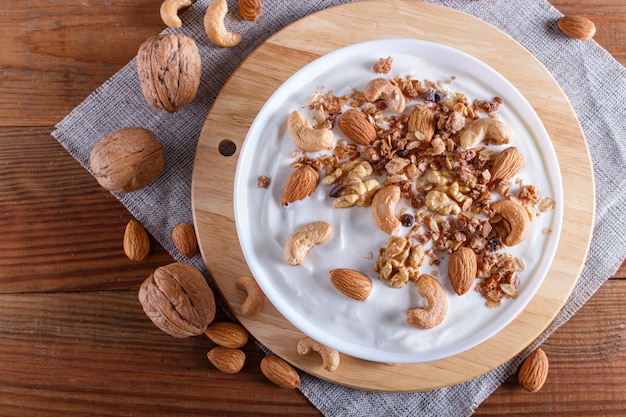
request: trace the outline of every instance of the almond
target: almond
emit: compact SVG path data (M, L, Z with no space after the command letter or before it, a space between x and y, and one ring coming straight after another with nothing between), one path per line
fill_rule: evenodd
M417 138L429 144L435 134L435 118L433 112L429 107L422 105L416 105L409 116L408 123L408 128L410 132L414 133Z
M172 239L174 244L181 254L188 258L193 258L198 250L198 245L197 240L193 226L188 223L180 223L172 229Z
M467 293L472 286L477 274L477 260L476 255L473 250L467 247L460 247L450 255L449 264L449 276L454 290L459 296Z
M249 335L246 329L239 324L231 322L216 322L209 325L204 334L213 342L220 346L230 348L240 348L246 345L249 339Z
M521 152L515 147L508 147L496 156L492 169L490 182L496 182L502 180L509 180L519 173L524 164L524 158Z
M549 367L549 361L544 351L540 347L538 349L532 352L525 360L520 368L518 376L518 382L528 391L535 392L541 389L547 378Z
M581 40L587 40L592 39L596 32L596 26L592 21L584 17L575 15L567 15L569 16L564 16L557 20L557 24L563 33L573 38Z
M245 20L252 21L256 21L260 16L262 12L262 4L261 0L238 0L238 7L241 15Z
M375 127L368 119L364 113L357 109L351 109L343 113L339 120L339 126L346 137L356 143L365 146L369 146L377 139L377 135Z
M224 373L233 374L239 372L244 366L246 357L244 352L239 349L230 348L218 346L213 348L207 353L207 357L212 364L219 370Z
M319 182L319 175L315 169L307 165L303 165L294 171L288 179L283 190L282 199L282 205L285 206L296 201L304 199L312 194L315 190Z
M138 221L131 219L126 226L123 241L123 246L124 252L129 259L133 261L137 261L145 259L149 255L150 249L150 242L147 233L143 227Z
M275 384L283 388L298 388L301 383L300 377L297 371L289 363L274 355L268 355L263 358L260 363L260 368L265 377Z
M363 301L368 298L372 290L372 283L369 277L355 270L343 268L330 270L330 279L335 288L348 297L358 301Z

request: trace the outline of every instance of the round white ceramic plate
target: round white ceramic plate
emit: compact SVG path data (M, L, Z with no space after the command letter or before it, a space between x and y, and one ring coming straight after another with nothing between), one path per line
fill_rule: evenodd
M239 156L235 179L234 201L235 217L239 241L249 267L268 298L286 319L307 335L345 354L371 361L395 363L417 363L450 357L478 345L505 327L521 312L540 286L554 257L560 233L563 205L561 178L557 159L549 137L536 113L520 93L502 76L489 66L465 53L440 44L410 39L387 39L356 44L332 52L308 64L282 84L261 109L249 131ZM444 81L455 77L448 90L465 94L472 101L476 99L490 100L497 95L504 100L497 114L514 130L512 144L521 150L526 162L518 178L537 187L539 196L554 198L557 207L534 218L530 237L521 244L505 250L524 260L527 268L519 274L521 281L517 298L504 300L499 308L487 308L483 297L473 290L460 297L454 293L448 279L446 258L442 257L441 267L424 265L419 272L437 275L448 295L449 310L443 324L428 330L415 329L405 323L407 308L423 306L423 301L411 281L401 289L391 288L377 277L373 267L379 248L384 247L389 237L372 224L370 208L333 209L328 187L320 185L312 196L284 209L281 204L282 189L292 171L293 151L297 149L287 133L286 122L289 113L297 109L308 115L308 96L315 91L332 91L337 95L347 95L355 88L361 90L368 81L379 76L372 71L372 66L380 57L393 57L393 70L387 77L410 74L421 80ZM291 266L284 260L283 247L289 235L297 226L320 220L331 224L334 231L329 241L314 248L301 266ZM337 268L351 268L367 274L372 280L374 288L369 298L362 302L350 299L338 292L330 283L328 271ZM257 180L262 174L271 178L271 185L267 190L257 187ZM344 137L336 127L336 139Z

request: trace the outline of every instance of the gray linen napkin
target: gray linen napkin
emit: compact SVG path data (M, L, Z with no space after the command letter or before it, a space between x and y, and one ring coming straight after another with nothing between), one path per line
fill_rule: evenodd
M571 317L618 268L626 255L626 237L623 220L626 214L626 179L613 173L626 165L626 70L594 41L575 41L562 35L555 24L560 13L544 0L505 1L429 0L473 15L503 30L527 48L549 69L567 95L577 113L589 143L595 171L597 212L592 245L580 279L569 301L549 328L522 354L485 375L456 386L427 392L394 394L369 392L346 388L304 374L301 390L322 413L328 416L403 415L468 416L504 381L515 372L524 357ZM236 19L232 13L227 18L228 27L242 34L243 41L237 48L225 49L212 47L204 34L202 19L210 0L200 0L183 14L184 27L179 30L195 39L203 59L201 84L196 100L173 116L147 106L137 81L135 59L100 87L58 124L53 135L87 170L90 151L97 141L112 130L129 126L142 126L153 131L164 145L166 166L161 176L150 186L137 192L117 196L128 209L171 254L183 261L171 242L168 231L178 223L191 220L190 183L196 144L206 116L223 84L244 58L267 38L290 23L321 9L348 2L344 0L311 0L300 2L268 0L261 19L251 25ZM206 273L206 268L198 255L190 262ZM229 0L229 9L236 10L236 1Z

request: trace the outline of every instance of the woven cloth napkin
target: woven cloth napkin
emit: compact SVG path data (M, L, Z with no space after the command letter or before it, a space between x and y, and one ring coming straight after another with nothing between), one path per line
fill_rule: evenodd
M592 244L581 277L570 298L556 319L526 351L491 372L456 386L425 392L395 394L370 392L347 388L303 374L301 391L326 416L405 415L468 416L503 382L514 373L525 356L572 316L607 279L615 273L626 255L626 237L623 220L626 214L626 180L623 175L615 175L615 171L626 167L626 69L594 41L577 41L566 37L557 29L556 20L562 15L545 0L492 1L444 0L428 2L453 8L473 15L508 33L538 58L554 76L570 100L584 129L592 157L596 184L596 217ZM204 32L202 19L210 0L200 0L182 14L184 25L179 31L195 39L202 55L202 79L196 99L174 115L149 107L140 91L134 59L100 87L58 124L53 135L87 170L90 150L101 138L113 130L130 126L141 126L153 131L163 144L166 157L166 166L160 177L148 187L136 192L116 196L128 209L173 256L185 262L172 245L168 230L182 221L192 222L190 188L195 149L205 118L221 87L245 57L270 36L287 25L314 12L345 2L341 0L318 0L296 1L267 0L261 18L253 24L243 21L232 11L225 22L229 28L242 34L242 41L236 48L218 48L211 45ZM198 255L189 262L203 271L212 285L203 260ZM237 10L236 0L229 0L229 10Z

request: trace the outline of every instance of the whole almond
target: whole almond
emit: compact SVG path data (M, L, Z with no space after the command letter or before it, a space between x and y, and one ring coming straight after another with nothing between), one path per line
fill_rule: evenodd
M297 371L289 363L274 355L267 355L260 361L260 368L263 375L275 384L283 388L298 388L301 383L300 377Z
M368 119L364 113L357 109L351 109L343 113L339 120L339 127L346 137L356 143L365 146L369 146L376 140L377 136L376 130L373 124Z
M133 261L137 261L145 259L149 255L150 249L150 242L147 233L143 227L138 221L131 219L126 226L123 241L123 246L124 252L129 259Z
M233 374L239 372L244 366L246 357L244 352L239 349L218 346L213 348L207 353L207 357L212 364L219 370L224 373Z
M372 283L369 277L355 270L344 268L339 268L330 271L330 279L335 288L348 297L358 301L363 301L368 298L372 290Z
M408 123L408 130L413 133L421 140L429 144L435 134L435 118L433 112L429 107L423 105L419 105L414 108L409 116Z
M193 258L198 250L198 245L197 240L193 226L188 223L180 223L172 229L172 240L177 249L187 258Z
M587 40L592 39L596 32L596 26L592 21L584 17L575 15L567 15L569 16L564 16L557 20L557 24L563 33L573 38L581 40Z
M549 367L549 361L544 351L540 347L538 349L532 352L525 360L520 368L518 376L518 382L528 391L535 392L541 389L547 378Z
M204 334L213 342L220 346L230 348L240 348L246 345L249 339L249 334L245 328L237 323L229 322L216 322L209 325Z
M477 274L477 257L473 250L467 247L460 247L450 255L449 264L449 276L454 290L459 296L467 293L472 286Z
M282 199L282 205L285 206L296 201L301 200L313 194L319 182L319 175L315 169L307 165L303 165L295 170L288 179L283 190Z
M262 4L261 0L238 0L238 7L241 15L245 20L252 21L256 21L260 16L262 12Z
M524 164L524 158L521 152L515 147L507 147L496 156L492 169L490 182L494 182L502 180L509 180L519 173Z

